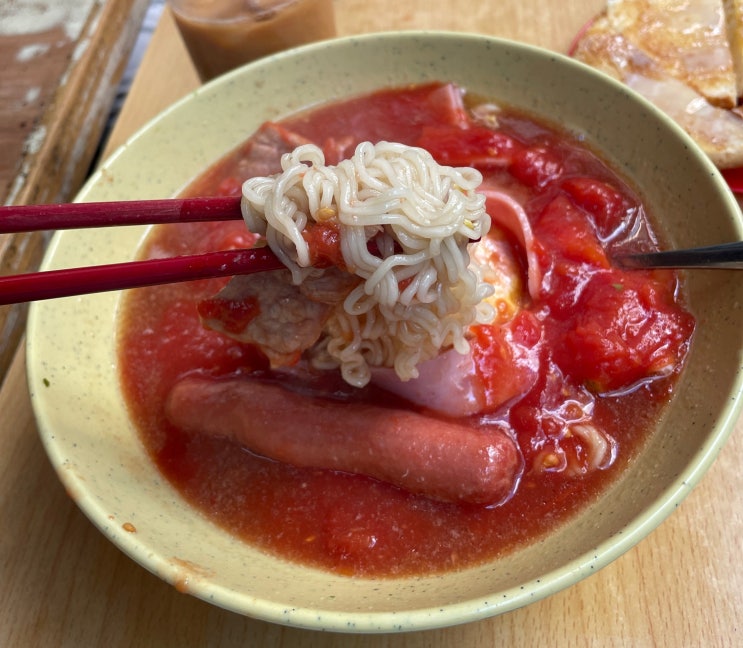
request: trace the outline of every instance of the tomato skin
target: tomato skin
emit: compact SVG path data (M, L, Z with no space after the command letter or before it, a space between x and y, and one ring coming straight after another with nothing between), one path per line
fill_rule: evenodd
M571 199L575 205L585 210L593 217L593 221L602 236L608 236L617 225L622 223L625 216L631 208L629 201L616 189L605 182L594 178L580 176L565 179L560 186Z
M610 264L592 223L587 214L575 206L566 196L558 194L543 210L534 224L534 234L537 241L537 253L544 278L540 298L544 307L548 309L552 317L561 318L568 316L576 306L582 290L590 276L596 271L609 269Z
M581 294L572 317L567 320L565 333L554 347L554 358L562 369L571 377L595 392L604 392L625 388L654 375L661 375L675 369L688 348L688 342L694 327L693 317L668 303L666 288L646 275L613 270L597 273L592 277Z
M470 342L475 369L483 393L484 411L494 411L503 405L528 392L534 385L538 377L538 363L539 343L542 338L542 325L530 311L522 310L511 321L503 325L484 325L473 327L473 338Z
M686 352L694 324L693 318L673 303L672 275L625 271L612 267L600 239L596 221L604 217L617 220L617 213L626 213L626 200L600 180L574 178L563 183L572 193L560 192L546 205L535 221L534 232L539 244L539 257L545 278L540 296L554 362L567 377L597 393L627 388L644 379L671 371L679 365Z
M519 150L514 156L513 161L509 168L510 173L525 186L536 189L542 189L548 184L558 179L563 172L563 164L554 153L545 147L537 145Z
M472 166L479 168L505 166L512 163L514 156L523 147L514 138L491 129L473 124L466 129L448 126L432 126L424 127L418 145L429 151L439 164L451 166Z
M368 141L377 142L383 140L418 145L423 128L428 125L441 125L457 129L469 125L469 118L462 104L461 94L452 86L433 83L410 88L409 92L401 93L392 88L379 91L373 94L346 101L341 104L330 105L321 113L309 117L305 112L283 122L284 126L291 131L315 142L322 143L346 134L352 134L354 142Z
M342 269L346 268L341 248L341 237L339 229L335 221L310 223L301 234L309 246L311 265L318 267L325 267L333 265Z
M572 262L584 263L596 268L608 268L610 264L592 222L585 213L578 209L564 196L558 194L544 209L534 227L536 236L543 250L548 250L551 259L564 259Z

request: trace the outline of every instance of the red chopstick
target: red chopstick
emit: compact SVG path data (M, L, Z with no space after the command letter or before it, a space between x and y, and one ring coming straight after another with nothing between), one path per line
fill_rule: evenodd
M239 197L220 197L104 202L76 203L41 205L13 205L0 207L0 233L9 233L30 231L152 224L231 220L242 219Z
M0 277L0 305L155 285L159 284L252 273L282 268L283 266L268 248L214 252L197 255L32 273ZM0 233L153 224L235 220L242 219L239 197L220 197L33 205L14 205L0 207Z
M0 305L17 303L161 284L274 270L285 267L268 247L241 249L175 257L79 268L57 270L0 277Z

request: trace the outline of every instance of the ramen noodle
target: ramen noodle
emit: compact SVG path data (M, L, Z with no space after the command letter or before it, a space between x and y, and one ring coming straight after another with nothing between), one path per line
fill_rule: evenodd
M243 186L243 211L249 230L266 237L269 246L292 272L293 281L299 285L307 276L324 273L314 267L304 230L318 223L338 231L343 268L361 280L329 315L323 344L326 368L337 362L346 381L360 388L370 381L370 366L393 366L402 381L417 377L416 364L434 357L449 346L464 354L470 350L465 334L470 323L492 321L493 311L483 299L493 293L492 287L480 280L476 267L471 267L467 245L487 234L490 222L484 208L485 196L475 193L483 178L476 169L442 167L423 149L389 142L359 144L353 156L335 166L325 165L324 155L317 145L304 145L281 157L282 172L276 176L248 179ZM371 241L377 253L368 249Z

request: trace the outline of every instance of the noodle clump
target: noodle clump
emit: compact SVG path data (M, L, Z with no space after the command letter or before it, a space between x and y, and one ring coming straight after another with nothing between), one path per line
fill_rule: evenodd
M370 382L370 366L393 367L402 381L418 377L417 365L451 346L461 353L470 351L466 336L470 324L492 320L493 312L485 300L493 289L481 280L478 267L470 262L467 245L487 234L490 227L484 197L475 191L483 179L477 169L440 166L425 149L387 142L362 142L351 157L334 166L326 166L322 149L309 143L281 156L281 174L249 179L243 184L242 213L250 230L266 237L267 244L291 272L293 283L298 284L325 271L312 266L310 247L302 232L316 222L337 226L345 270L360 279L329 317L323 335L312 355L313 365L324 368L339 367L346 382L359 387Z

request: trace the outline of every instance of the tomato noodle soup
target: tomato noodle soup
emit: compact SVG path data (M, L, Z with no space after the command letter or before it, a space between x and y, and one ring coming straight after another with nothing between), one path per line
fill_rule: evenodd
M337 371L311 372L274 372L260 349L203 326L198 309L225 285L226 280L208 280L135 290L127 294L120 318L119 351L121 382L131 415L154 462L175 488L205 516L254 546L290 560L346 574L374 577L433 573L475 565L545 535L593 500L623 471L642 446L670 398L691 340L695 320L684 309L677 275L671 271L624 271L611 264L612 254L658 249L658 241L638 196L575 136L442 83L384 90L320 107L261 127L255 135L209 169L188 188L187 195L239 195L243 179L278 172L280 155L308 141L321 147L330 165L350 156L360 141L392 141L426 148L441 165L476 167L484 177L482 188L495 227L482 244L509 260L516 288L493 305L504 311L500 324L472 326L470 338L476 377L486 410L456 419L458 426L507 434L516 442L524 464L512 496L498 506L438 500L363 475L295 466L264 457L223 436L183 432L169 421L164 405L174 385L186 376L270 381L313 403L333 403L342 418L344 404L413 411L434 420L449 421L451 417L391 393L377 383L358 388L343 383ZM157 257L252 246L257 238L240 222L158 226L147 239L143 255ZM504 195L522 207L530 223L518 232L499 216ZM221 316L228 327L251 314L245 305ZM302 426L302 406L296 412Z

